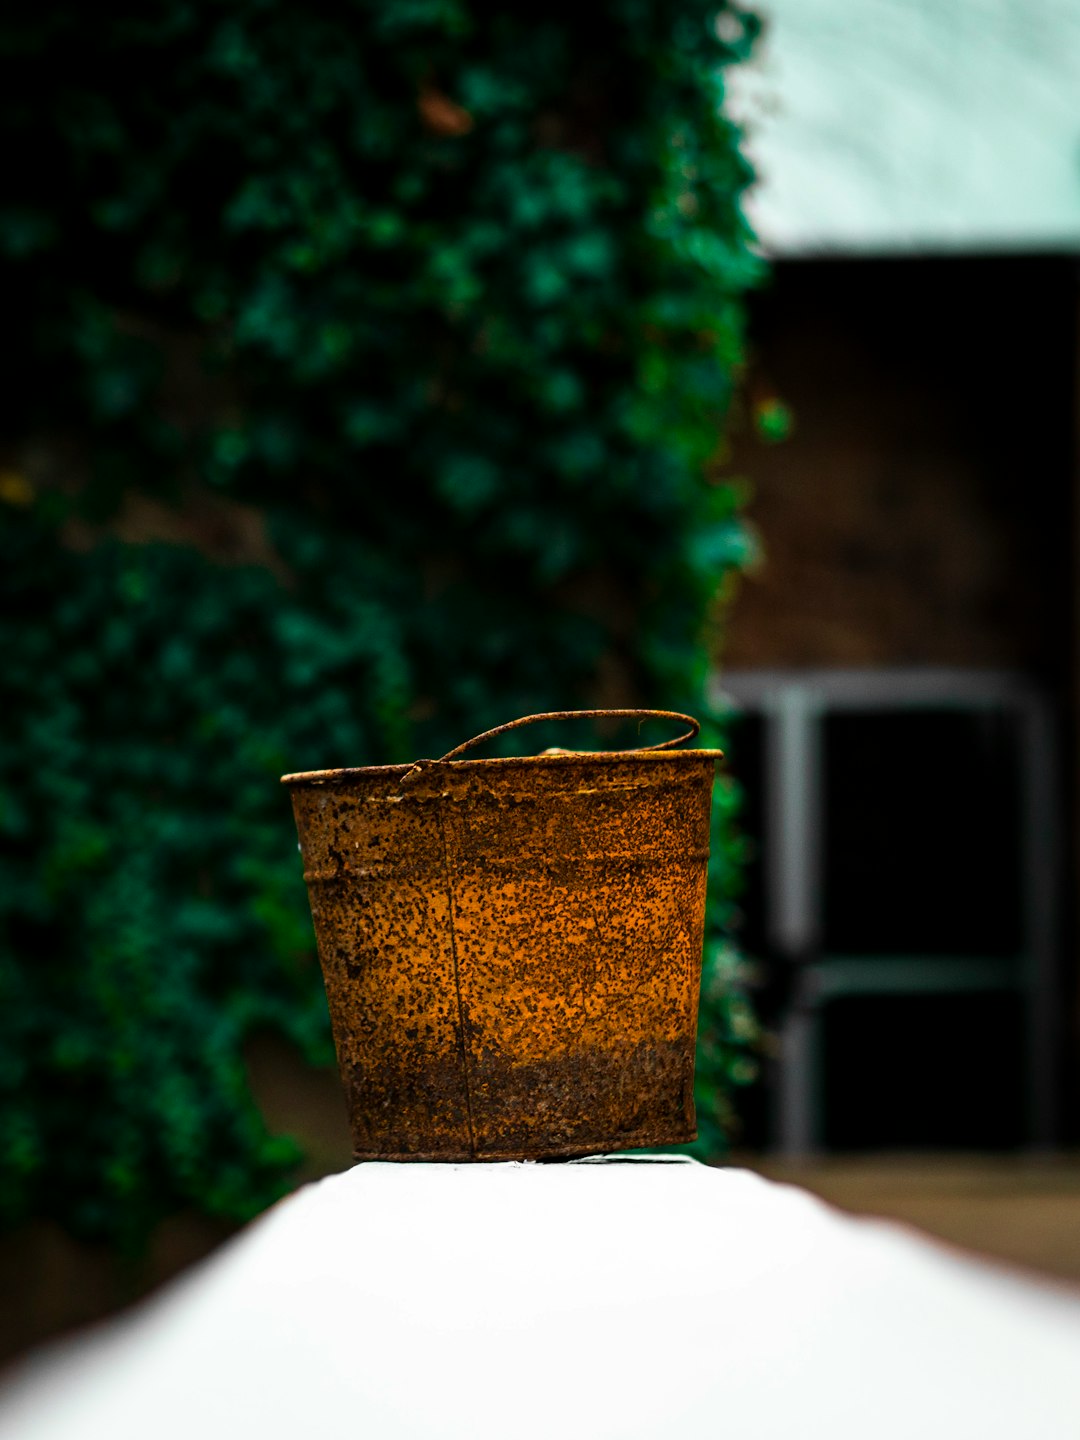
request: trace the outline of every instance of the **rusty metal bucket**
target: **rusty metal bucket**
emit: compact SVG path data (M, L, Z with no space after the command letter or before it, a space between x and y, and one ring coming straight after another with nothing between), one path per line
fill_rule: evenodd
M696 1135L693 1076L713 775L721 751L674 751L700 729L693 718L660 711L580 711L526 717L472 739L435 762L288 775L337 1052L358 1159L459 1161L551 1158L692 1140ZM690 732L656 745L620 752L580 753L557 751L521 758L460 760L469 747L533 721L611 715L685 720Z

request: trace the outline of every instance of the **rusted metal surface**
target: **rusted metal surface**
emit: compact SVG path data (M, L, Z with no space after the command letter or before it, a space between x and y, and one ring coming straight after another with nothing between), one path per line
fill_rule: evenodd
M662 747L615 753L555 753L510 759L420 761L416 765L325 771L283 777L291 791L334 1034L358 1159L439 1160L539 1159L694 1139L693 1075L712 784L717 751L675 751Z

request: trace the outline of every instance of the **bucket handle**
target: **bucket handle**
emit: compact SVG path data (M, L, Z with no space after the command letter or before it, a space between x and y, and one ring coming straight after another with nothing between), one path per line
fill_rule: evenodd
M661 742L645 746L638 746L625 753L629 754L673 748L696 737L700 731L700 723L694 718L685 714L660 710L635 708L631 709L595 709L549 712L522 717L484 732L459 745L443 756L436 764L451 761L473 747L512 730L538 722L591 718L616 718L663 719L681 722L691 727L687 732Z

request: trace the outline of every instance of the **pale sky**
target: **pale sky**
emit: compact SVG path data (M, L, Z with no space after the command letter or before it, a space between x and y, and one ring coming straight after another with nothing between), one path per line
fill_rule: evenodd
M1033 250L1080 251L1080 0L760 0L767 31L753 64L729 75L732 108L748 131L748 150L762 177L746 209L767 252L779 255Z

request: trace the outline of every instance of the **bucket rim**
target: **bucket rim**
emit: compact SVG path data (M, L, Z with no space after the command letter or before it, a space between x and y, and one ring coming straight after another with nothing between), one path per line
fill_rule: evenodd
M573 751L526 756L492 757L462 760L439 760L406 762L393 765L342 767L286 774L280 777L280 783L291 788L345 782L352 778L381 776L387 778L405 775L419 764L426 768L443 768L458 772L482 772L524 765L546 767L580 763L615 765L636 762L664 764L694 760L708 760L714 763L725 758L725 752L718 749L699 748L692 750Z

